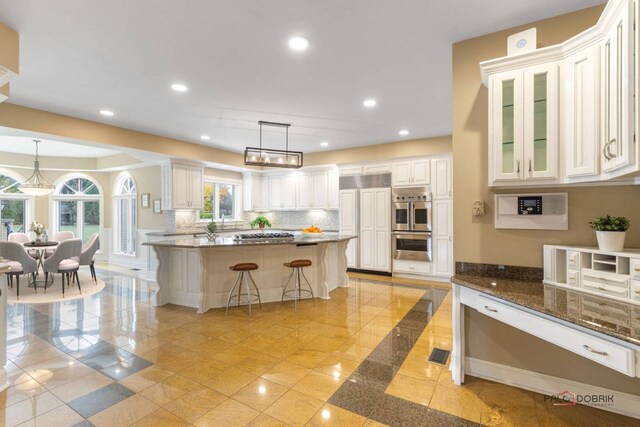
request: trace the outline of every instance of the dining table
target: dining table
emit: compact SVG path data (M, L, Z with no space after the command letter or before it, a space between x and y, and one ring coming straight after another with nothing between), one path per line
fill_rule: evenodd
M45 283L44 274L42 275L39 274L40 268L43 268L43 263L45 256L47 250L54 250L59 244L59 242L53 241L43 242L33 241L22 244L29 251L36 251L38 255L36 257L38 264L36 275L36 279L37 283ZM51 275L49 282L47 286L53 282L53 275ZM31 282L28 287L34 287L36 283ZM38 277L42 277L42 279L38 281Z

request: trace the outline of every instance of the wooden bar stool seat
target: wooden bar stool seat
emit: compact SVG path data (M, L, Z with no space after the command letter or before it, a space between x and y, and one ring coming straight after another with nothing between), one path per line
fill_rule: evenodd
M312 266L312 261L307 259L297 259L289 262L283 263L284 266L292 269L291 273L283 289L281 301L281 306L284 301L285 297L292 298L294 302L294 307L297 312L298 301L301 299L303 293L312 298L315 307L315 299L312 287L309 282L304 273L304 267L308 267ZM301 276L305 279L307 289L301 287ZM295 274L295 277L293 289L289 289L289 284L294 276Z
M230 270L239 273L237 278L229 293L227 302L226 313L228 315L229 305L233 299L237 299L237 305L240 306L242 297L246 296L246 302L249 307L249 314L251 317L252 311L252 304L257 301L261 309L261 300L259 290L251 275L251 271L257 270L259 268L257 264L253 263L239 263L229 267ZM252 294L252 290L249 281L255 290L255 295ZM242 293L242 287L243 283L246 292ZM235 287L238 286L237 294L234 294Z

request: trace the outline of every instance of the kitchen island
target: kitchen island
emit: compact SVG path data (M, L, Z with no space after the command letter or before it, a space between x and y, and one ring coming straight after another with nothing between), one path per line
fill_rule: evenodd
M263 303L268 302L280 301L283 288L291 272L283 263L296 259L311 259L313 266L305 268L305 273L310 282L316 297L328 299L330 291L339 286L344 287L348 286L346 251L349 240L356 237L335 233L326 233L317 236L297 235L289 239L264 239L243 241L235 239L233 235L220 236L211 242L205 237L179 236L165 240L148 242L143 244L153 247L158 259L156 278L159 289L153 299L154 305L174 304L197 308L197 313L204 313L213 308L226 306L227 296L237 277L237 273L229 270L230 265L245 262L254 262L260 267L252 275L260 291Z

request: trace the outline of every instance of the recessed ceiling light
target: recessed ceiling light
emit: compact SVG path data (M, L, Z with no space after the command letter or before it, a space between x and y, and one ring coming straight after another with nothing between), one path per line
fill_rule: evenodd
M375 107L377 103L375 99L366 99L363 103L364 106L370 108Z
M306 38L300 37L293 37L288 40L288 45L292 50L297 51L305 51L308 47L309 46L309 42Z
M322 147L326 147L330 144L328 142L324 141L325 142L321 142L320 144Z
M114 112L109 110L100 110L100 114L106 116L114 116Z
M201 135L200 139L201 138L203 140L210 140L210 136L208 135Z
M188 89L189 88L185 85L181 83L175 83L171 85L171 87L174 91L181 92L186 92Z
M404 129L402 130L398 131L399 135L404 136L409 135L409 131Z

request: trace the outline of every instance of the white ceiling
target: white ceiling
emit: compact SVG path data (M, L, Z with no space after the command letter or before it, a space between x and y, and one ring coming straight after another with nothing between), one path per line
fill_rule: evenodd
M41 139L38 149L40 156L68 157L77 158L96 158L119 154L118 151L90 146L51 140ZM5 152L23 154L35 156L36 145L30 137L0 135L0 152Z
M21 75L12 82L9 102L236 151L258 144L257 120L291 122L290 148L308 152L451 134L451 43L601 3L601 0L399 0L306 0L250 1L194 0L183 2L172 0L56 0L0 0L0 20L21 34ZM304 54L289 51L286 40L293 35L308 37L311 46ZM274 148L284 147L284 138L270 131L264 145ZM172 82L184 82L191 89L186 93L175 93L169 88ZM379 103L373 110L364 109L362 101L373 96ZM116 111L110 119L97 114L101 108ZM399 137L399 129L411 130L409 136ZM200 141L202 133L212 136L209 142ZM319 146L321 140L330 142L326 149Z

